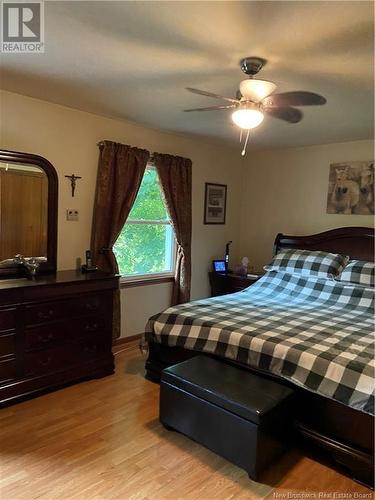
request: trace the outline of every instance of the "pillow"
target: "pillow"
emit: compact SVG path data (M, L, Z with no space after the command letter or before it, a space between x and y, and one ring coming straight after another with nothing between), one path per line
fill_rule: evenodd
M336 279L343 282L348 282L361 285L374 287L375 283L375 263L366 261L352 260L348 264L341 273Z
M348 257L340 254L336 254L319 251L314 251L294 249L283 249L274 258L270 264L263 268L267 271L281 271L293 274L333 279L342 271L348 261Z

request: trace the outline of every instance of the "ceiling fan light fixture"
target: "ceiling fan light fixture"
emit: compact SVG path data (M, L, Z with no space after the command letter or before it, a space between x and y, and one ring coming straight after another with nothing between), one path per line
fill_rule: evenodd
M274 93L277 87L275 83L265 80L261 80L253 78L268 61L258 57L245 57L241 62L241 69L250 79L241 81L235 98L222 95L190 87L185 88L192 93L225 101L225 104L201 108L185 109L186 112L195 111L206 111L234 109L231 115L232 122L241 129L240 142L242 142L242 135L246 137L241 155L245 156L250 134L250 130L255 129L264 121L264 114L288 123L298 123L303 119L303 113L294 106L313 106L326 104L326 99L322 96L313 92L303 91L294 91L279 93Z
M236 125L242 129L248 130L255 128L261 124L264 118L263 113L257 109L241 108L233 112L231 116L232 120Z
M251 79L247 79L240 82L240 91L242 95L246 100L250 100L254 102L258 102L271 94L278 87L272 82L264 80Z

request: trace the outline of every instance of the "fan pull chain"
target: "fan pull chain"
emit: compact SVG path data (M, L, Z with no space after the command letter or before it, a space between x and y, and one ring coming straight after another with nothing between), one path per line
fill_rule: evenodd
M242 141L242 132L243 132L241 128L240 130L240 139L239 140L241 144Z
M247 132L245 141L243 149L241 153L242 156L245 156L249 137L250 129L248 129Z

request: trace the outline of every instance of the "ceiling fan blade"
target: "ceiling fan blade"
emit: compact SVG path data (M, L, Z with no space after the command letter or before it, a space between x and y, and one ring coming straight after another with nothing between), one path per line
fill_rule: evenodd
M271 95L263 99L262 103L266 106L301 106L322 105L326 103L326 99L322 96L315 93L303 91L291 91L293 92L288 92L276 94Z
M225 109L235 108L238 106L235 104L231 104L229 105L215 106L209 107L197 108L189 109L185 109L184 112L206 111L209 111Z
M219 95L214 93L209 92L193 88L187 87L186 90L196 94L205 96L210 97L221 99L234 103L238 103L239 101L236 99Z
M299 110L294 108L285 106L286 107L263 107L263 111L273 117L286 121L290 123L297 123L301 121L303 117L303 113Z

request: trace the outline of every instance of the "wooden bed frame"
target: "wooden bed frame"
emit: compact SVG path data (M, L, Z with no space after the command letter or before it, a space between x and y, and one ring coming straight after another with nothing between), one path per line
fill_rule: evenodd
M294 385L274 375L243 365L248 370L275 379L280 383L293 387L297 394L297 401L295 413L295 421L296 437L300 438L312 451L324 448L337 463L344 467L344 470L357 480L373 486L374 478L373 474L374 466L373 460L374 452L374 418L370 415L357 410ZM308 236L290 236L279 233L276 237L274 247L274 254L283 248L295 248L313 250L320 250L349 255L352 259L374 261L374 229L361 227L344 227ZM156 382L160 381L160 373L166 367L177 363L196 355L208 355L201 352L186 350L182 348L168 346L150 342L148 358L146 362L146 378Z

